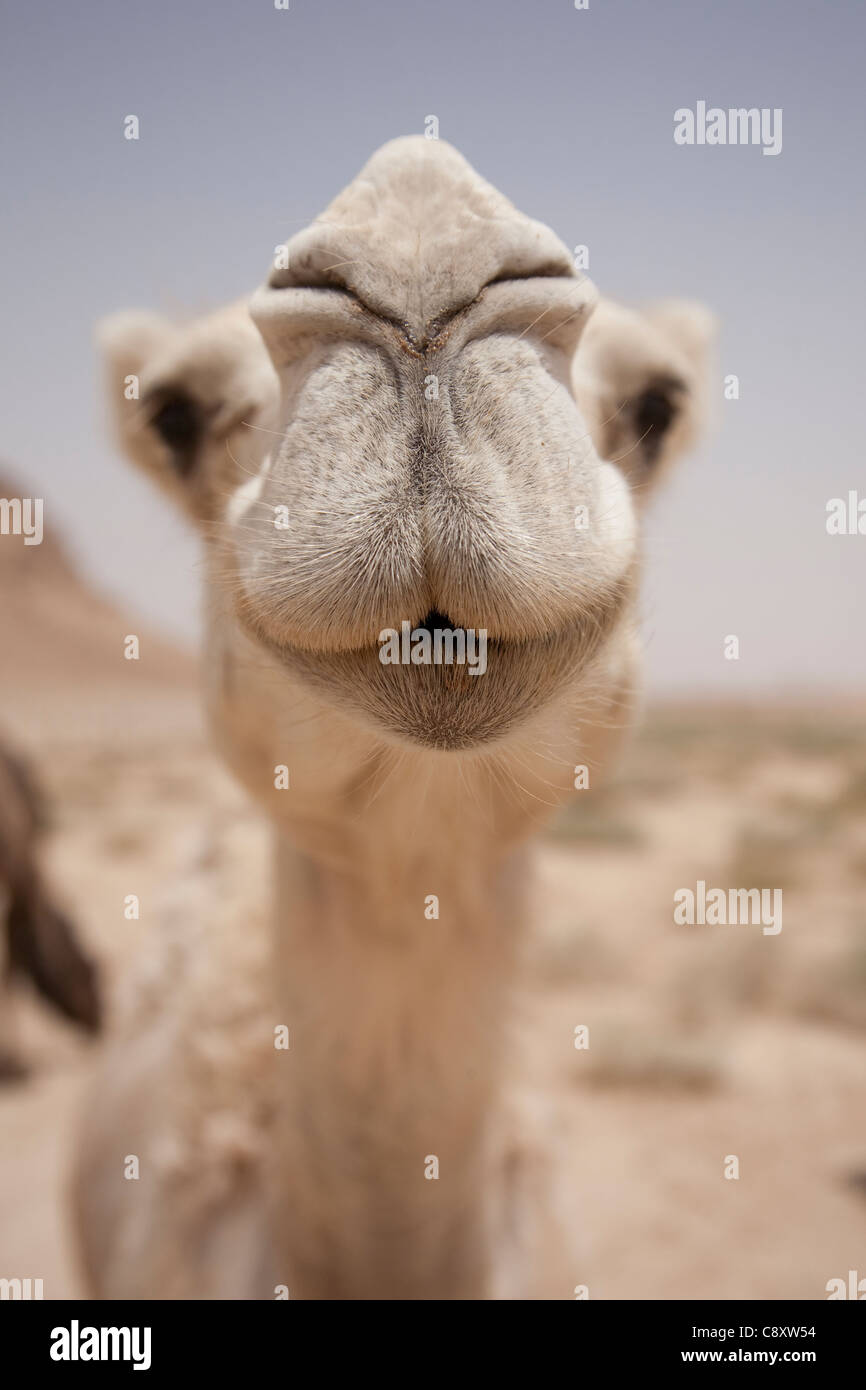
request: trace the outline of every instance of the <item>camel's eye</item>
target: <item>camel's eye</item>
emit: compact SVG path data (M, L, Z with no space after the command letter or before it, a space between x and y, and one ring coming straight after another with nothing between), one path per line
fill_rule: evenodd
M187 473L192 465L201 430L201 421L198 405L189 397L181 392L163 398L150 420L151 426L175 456L176 465L181 473Z

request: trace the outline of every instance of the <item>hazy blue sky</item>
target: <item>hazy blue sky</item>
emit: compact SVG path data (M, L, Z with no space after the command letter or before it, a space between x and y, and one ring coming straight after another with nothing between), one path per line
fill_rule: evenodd
M866 536L827 536L825 501L866 485L864 458L864 78L866 7L861 0L594 0L580 13L570 0L296 0L282 13L268 0L97 0L76 4L18 2L2 4L6 69L3 79L2 431L0 454L67 534L81 563L127 610L187 635L196 629L196 547L167 507L115 455L106 437L91 335L95 318L120 307L207 308L253 288L265 276L274 244L315 216L386 138L422 130L425 116L524 211L550 224L569 246L588 244L591 275L604 293L632 300L680 293L704 299L721 318L715 434L659 500L650 530L646 623L652 684L735 692L769 686L863 684ZM756 147L678 147L673 140L673 111L703 99L711 105L783 108L783 150L773 159ZM724 661L721 643L728 632L740 637L740 662ZM722 400L722 375L740 377L740 401ZM123 117L140 117L140 141L123 139Z

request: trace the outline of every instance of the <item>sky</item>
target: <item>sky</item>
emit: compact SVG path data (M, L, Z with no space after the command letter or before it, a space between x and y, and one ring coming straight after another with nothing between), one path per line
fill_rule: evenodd
M632 303L674 294L709 304L721 324L710 386L714 417L709 435L657 499L647 528L644 618L649 689L666 694L853 691L866 685L866 535L828 535L826 502L854 490L866 500L863 435L864 313L864 58L866 7L858 0L819 4L801 0L593 0L581 11L569 0L292 0L285 12L266 0L90 0L85 4L3 2L2 291L0 460L45 507L45 522L60 527L81 567L135 619L192 640L198 629L200 567L196 540L148 484L120 460L109 438L92 328L101 316L126 306L202 312L252 290L267 274L275 245L319 213L385 139L424 130L425 117L523 211L551 226L568 246L589 246L589 274L604 294ZM674 112L700 102L719 107L782 108L782 150L766 157L759 146L676 145ZM124 139L124 117L139 116L140 140ZM739 377L739 400L723 398L727 374ZM727 636L739 637L739 660L724 658Z

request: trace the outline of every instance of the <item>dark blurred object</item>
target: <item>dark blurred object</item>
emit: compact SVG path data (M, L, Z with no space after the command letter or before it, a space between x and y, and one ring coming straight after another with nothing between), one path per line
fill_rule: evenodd
M861 1198L866 1199L866 1169L852 1172L847 1175L846 1180L847 1184L855 1190Z
M0 922L7 939L6 974L27 977L44 999L67 1018L93 1033L99 1029L101 1014L97 970L78 944L72 924L52 902L37 865L38 837L47 824L44 803L30 772L22 760L0 746L0 889L6 898ZM16 1073L14 1059L6 1057L7 1075Z

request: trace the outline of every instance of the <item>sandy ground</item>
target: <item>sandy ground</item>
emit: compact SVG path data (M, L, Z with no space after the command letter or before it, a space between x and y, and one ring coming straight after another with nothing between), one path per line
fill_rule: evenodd
M582 1251L575 1277L596 1298L824 1298L826 1281L866 1267L866 718L842 707L805 710L779 705L749 710L711 707L651 710L614 790L587 810L578 805L555 823L544 845L521 1028L534 1089L554 1107L581 1226ZM110 999L134 952L148 949L147 925L123 919L125 894L155 903L203 827L242 829L252 845L264 834L255 815L211 755L201 730L192 664L152 639L133 680L119 653L128 624L104 607L86 623L74 594L64 616L38 585L3 609L0 642L43 631L43 638L22 644L0 692L0 724L32 758L55 811L43 858L52 883L104 967ZM34 999L3 999L2 1029L31 1068L27 1080L0 1088L0 1276L42 1278L47 1299L81 1294L62 1196L73 1131L94 1052ZM783 930L771 937L756 927L678 927L672 921L672 893L702 878L710 885L783 888ZM48 607L57 650L45 645L43 608ZM574 1049L574 1029L589 1027L589 1049ZM739 1179L723 1176L729 1155L739 1159Z
M593 820L560 819L542 854L538 917L529 966L530 992L521 1026L536 1087L547 1092L561 1117L571 1182L582 1217L583 1281L597 1298L822 1297L827 1280L866 1267L866 969L864 741L856 727L821 749L821 720L801 721L773 747L739 718L692 710L696 737L677 735L675 717L658 715L633 750L624 783ZM110 991L134 951L147 948L146 926L123 920L122 899L131 890L152 902L184 856L197 826L243 822L257 835L256 818L195 733L177 737L51 743L40 751L39 767L58 814L46 855L52 881L106 967ZM80 1289L64 1220L62 1194L70 1137L93 1052L31 999L18 998L13 1013L19 1048L32 1068L27 1082L0 1091L0 1264L4 1273L44 1278L47 1297L75 1295ZM674 927L671 918L672 892L704 875L708 883L745 882L731 871L745 856L755 879L784 880L783 930L769 937L753 927ZM573 1048L577 1025L589 1026L589 1049ZM723 1177L727 1154L739 1158L739 1180ZM817 746L807 754L792 751L812 730ZM193 723L191 712L178 708L180 725Z

